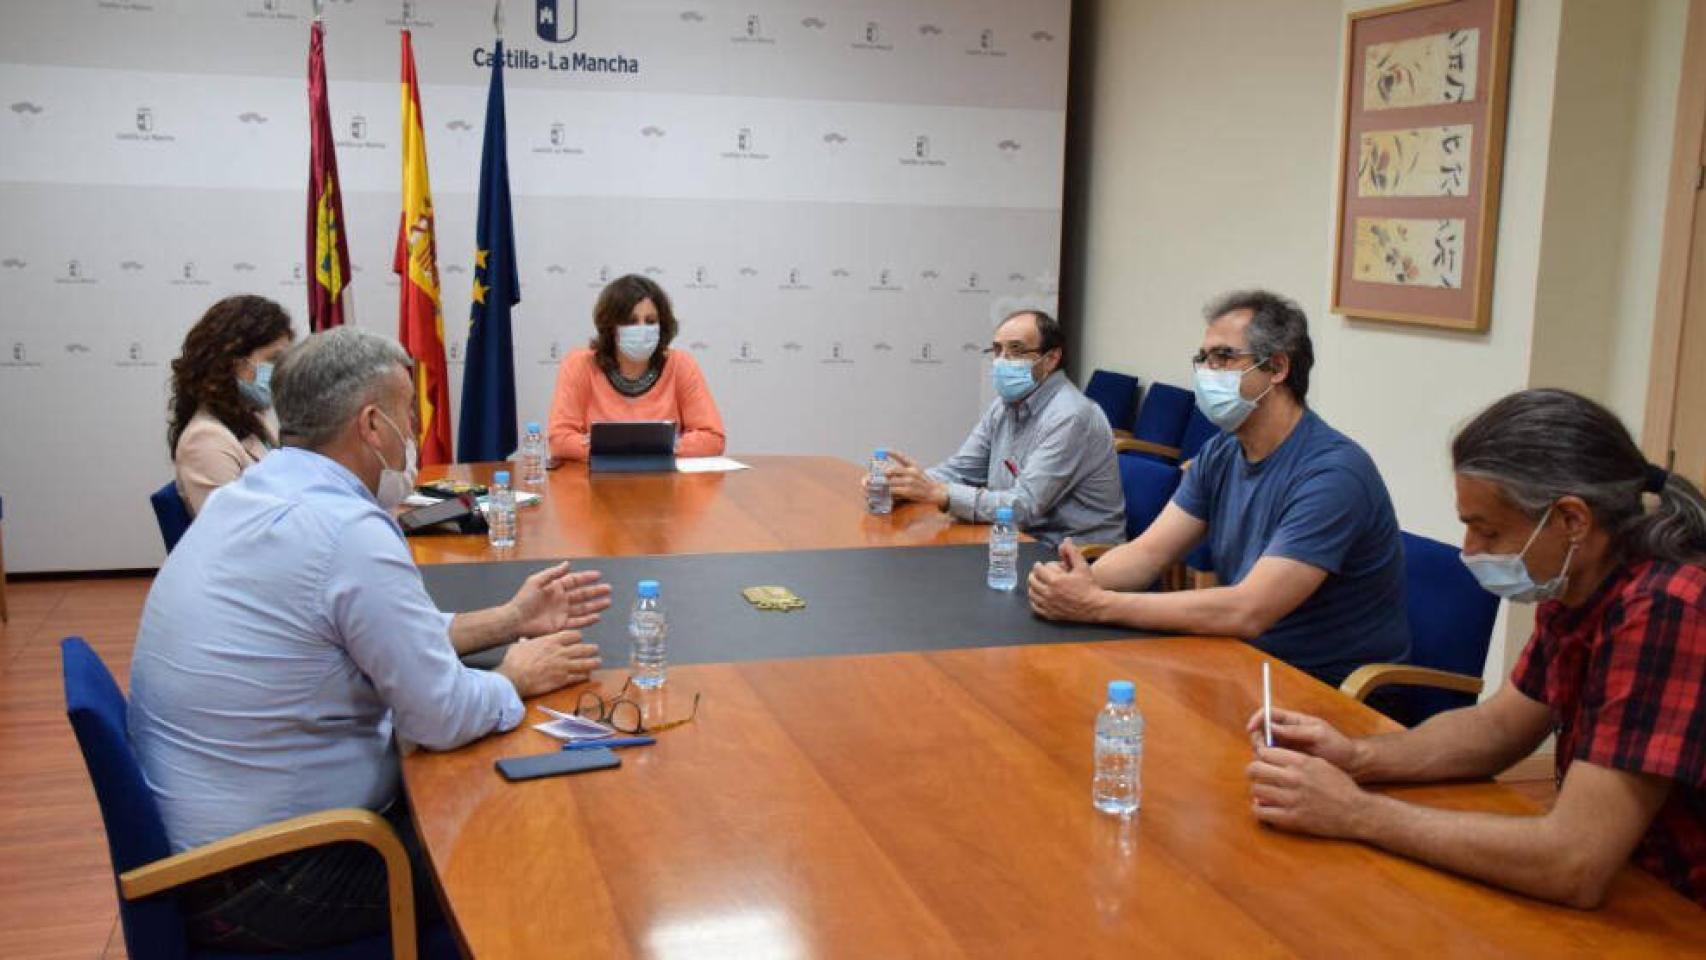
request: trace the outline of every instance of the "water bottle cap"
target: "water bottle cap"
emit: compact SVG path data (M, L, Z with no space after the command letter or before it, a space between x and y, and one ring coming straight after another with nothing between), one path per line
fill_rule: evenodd
M507 471L496 471L494 474L494 483L500 485L508 485L510 482L510 473Z
M880 460L888 460L888 450L881 448L877 448L873 454L873 459Z
M1130 704L1135 702L1135 687L1131 681L1121 680L1110 681L1108 688L1108 702L1119 704Z
M646 599L656 599L659 595L659 583L655 580L643 580L638 582L637 589L637 594L639 598Z
M997 508L995 516L998 523L1005 523L1010 524L1013 520L1013 508L1004 506Z
M532 433L537 433L541 432L541 425L536 421L529 421L526 425L527 432Z

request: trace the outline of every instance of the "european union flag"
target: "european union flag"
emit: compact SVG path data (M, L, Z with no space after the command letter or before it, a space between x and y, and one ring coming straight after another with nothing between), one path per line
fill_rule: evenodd
M503 47L499 40L493 56L484 136L470 324L466 353L457 449L461 462L490 461L507 459L517 446L517 427L511 310L520 301L507 163L506 132L502 69Z

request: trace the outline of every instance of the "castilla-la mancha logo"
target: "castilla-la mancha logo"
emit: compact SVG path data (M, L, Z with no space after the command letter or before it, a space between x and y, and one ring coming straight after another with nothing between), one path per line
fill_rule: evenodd
M851 364L855 362L849 357L842 341L834 341L830 346L829 354L821 359L820 363L841 365L846 364Z
M553 155L581 155L585 153L584 147L575 144L571 141L567 125L561 121L553 121L548 129L547 142L534 146L531 151L536 154Z
M347 149L386 149L386 142L369 138L370 126L364 114L354 114L350 118L346 128L347 136L335 137L335 143L338 148Z
M565 43L574 40L578 32L578 0L536 0L535 26L538 37L546 42L557 43Z
M176 136L159 131L157 118L153 107L149 105L139 105L133 113L133 129L122 131L116 134L116 139L124 141L151 142L173 142Z
M734 139L734 150L721 153L723 159L764 161L770 159L770 154L758 151L755 130L750 126L741 126L736 131Z
M893 51L893 46L885 41L881 25L875 21L868 21L864 25L858 38L850 44L854 49L882 51Z

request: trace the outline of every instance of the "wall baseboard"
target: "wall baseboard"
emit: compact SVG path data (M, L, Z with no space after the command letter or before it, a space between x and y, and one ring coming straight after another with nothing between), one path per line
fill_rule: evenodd
M120 568L116 569L55 571L5 572L4 579L10 583L69 581L99 579L152 577L158 573L158 568Z

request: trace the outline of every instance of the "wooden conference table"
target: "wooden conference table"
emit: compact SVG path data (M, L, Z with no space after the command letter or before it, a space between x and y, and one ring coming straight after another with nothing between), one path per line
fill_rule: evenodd
M660 734L657 746L623 752L619 769L510 785L492 770L496 758L550 751L556 743L525 725L455 752L410 754L403 769L418 826L464 946L476 957L1334 956L1677 956L1706 950L1706 913L1638 870L1624 869L1602 911L1578 912L1495 890L1358 845L1293 836L1259 826L1249 814L1243 722L1259 701L1259 652L1237 641L1185 638L930 651L677 666L647 717L677 718L700 693L697 720ZM864 516L853 465L831 460L751 457L752 471L720 476L590 477L573 465L554 472L544 506L522 514L519 548L504 558L934 544L980 540L981 528L947 526L934 511L903 507L890 519ZM1108 679L1133 678L1148 724L1142 813L1125 824L1090 808L1091 727ZM1276 663L1275 701L1323 716L1353 735L1393 728L1389 721L1298 672ZM1393 789L1394 794L1437 806L1517 814L1534 812L1532 803L1494 783ZM496 560L475 537L413 541L421 563ZM594 684L607 693L622 682L623 670L604 671ZM569 710L579 688L537 701Z
M889 518L868 516L858 487L860 471L849 463L829 457L739 457L754 469L729 473L590 474L583 464L568 464L550 472L547 494L541 504L518 510L518 545L500 556L504 559L547 559L604 556L682 554L982 543L987 531L981 526L956 524L935 508L900 504ZM410 541L417 564L484 562L501 558L482 535L417 537ZM422 469L423 483L443 477L486 483L499 465L477 464Z

